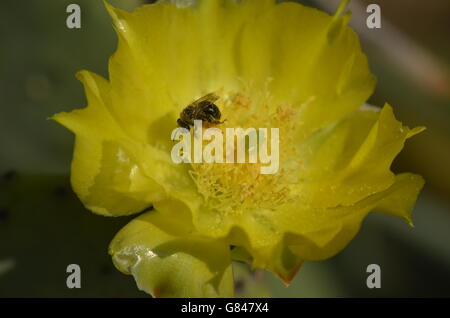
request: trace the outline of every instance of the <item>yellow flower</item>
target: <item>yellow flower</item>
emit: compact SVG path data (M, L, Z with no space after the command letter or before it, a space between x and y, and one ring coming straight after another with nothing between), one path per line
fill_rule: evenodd
M54 119L75 133L76 139L71 175L72 186L86 207L96 213L107 216L129 215L153 207L132 221L116 235L109 248L116 268L134 276L139 288L155 296L190 297L232 296L233 291L231 261L238 260L272 271L288 284L304 261L326 259L341 251L357 233L364 217L373 210L401 217L411 223L411 211L423 183L421 176L407 173L395 175L390 171L391 162L403 147L405 140L421 131L422 127L410 129L396 120L389 104L379 110L362 106L374 90L375 82L356 34L346 25L351 15L343 14L345 1L334 16L291 2L276 4L274 0L208 0L188 1L176 0L141 6L130 13L106 5L119 39L118 49L109 61L109 80L88 71L80 71L76 76L84 85L89 107L55 115ZM277 174L259 174L260 164L174 163L170 156L173 143L170 137L182 109L194 100L214 91L221 97L217 104L227 122L216 127L280 127L280 165Z

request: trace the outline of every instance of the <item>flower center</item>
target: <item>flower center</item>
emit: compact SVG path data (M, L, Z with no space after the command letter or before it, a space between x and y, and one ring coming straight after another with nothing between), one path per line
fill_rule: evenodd
M296 199L291 190L292 186L298 182L295 176L300 163L297 149L295 145L294 134L296 127L296 116L297 110L288 105L273 105L270 96L252 99L247 95L242 93L220 95L220 100L216 103L222 113L222 119L226 120L223 124L215 125L225 136L226 128L255 128L257 132L259 128L278 128L279 134L278 144L279 150L279 168L276 174L261 174L261 167L266 165L259 160L255 163L192 163L191 175L196 184L208 207L222 212L237 214L250 209L274 209L279 205ZM250 148L246 142L246 149ZM235 156L237 147L234 147Z

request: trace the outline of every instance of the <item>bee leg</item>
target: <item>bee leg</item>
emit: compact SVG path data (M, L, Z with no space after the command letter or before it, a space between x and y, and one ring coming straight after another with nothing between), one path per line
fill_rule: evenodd
M209 122L213 124L223 124L226 120L226 119L222 121L210 118Z
M179 118L177 121L177 124L181 127L187 129L189 131L190 131L190 127L189 124L183 121Z

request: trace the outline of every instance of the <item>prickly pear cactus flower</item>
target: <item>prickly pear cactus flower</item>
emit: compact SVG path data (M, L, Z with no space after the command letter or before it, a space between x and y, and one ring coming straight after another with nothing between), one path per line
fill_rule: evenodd
M124 273L133 275L139 288L156 297L228 297L233 295L232 261L247 262L253 268L265 269L277 275L288 285L304 261L326 259L341 251L357 233L365 216L374 211L401 217L411 224L411 211L423 183L421 176L408 173L395 174L389 169L393 160L403 147L406 140L421 131L422 127L410 129L396 119L390 105L379 108L364 106L376 83L356 35L347 25L351 15L345 12L345 1L333 16L293 2L278 3L274 0L172 0L139 7L131 13L106 5L118 36L118 48L109 61L109 80L89 71L80 71L76 76L84 85L88 107L67 113L56 114L53 118L77 135L70 176L73 189L87 208L95 213L106 216L122 216L142 212L116 235L108 249L115 266ZM171 135L184 108L195 100L212 92L220 98L215 103L225 121L214 126L222 132L231 127L279 127L279 168L275 174L261 174L262 163L175 163L170 155L175 142Z

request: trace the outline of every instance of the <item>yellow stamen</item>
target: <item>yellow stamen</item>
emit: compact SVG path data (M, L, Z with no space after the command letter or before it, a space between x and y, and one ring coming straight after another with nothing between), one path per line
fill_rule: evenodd
M261 174L260 170L262 163L258 161L257 163L192 163L191 175L206 203L210 208L227 213L241 213L248 209L274 209L279 205L293 200L297 197L292 194L291 186L298 181L293 179L294 174L292 170L300 164L293 138L297 124L296 119L297 110L288 105L273 105L268 102L256 103L248 95L241 93L225 94L218 103L226 123L215 126L225 134L226 128L279 128L280 170L275 174Z

